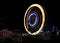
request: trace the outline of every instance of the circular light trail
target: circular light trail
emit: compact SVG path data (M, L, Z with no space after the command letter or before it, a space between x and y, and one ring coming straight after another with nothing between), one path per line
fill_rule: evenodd
M32 35L36 35L40 33L44 26L45 22L45 14L44 10L42 6L38 4L33 4L30 6L29 7L26 11L24 17L24 25L25 29L28 33L28 34ZM35 7L39 8L40 12L41 10L42 16L42 21L41 25L38 30L39 31L33 32L33 33L28 30L29 29L28 26L25 25L27 24L28 25L29 24L25 22L27 21L26 18L27 14L30 8L32 10L31 8ZM37 18L35 21L36 23ZM39 12L39 11L38 10L38 12ZM34 25L35 25L35 24L34 23Z
M38 20L37 21L38 18L35 12L33 12L29 15L28 19L29 23L27 23L31 26L35 26ZM30 20L31 16L35 16L35 22L32 24L31 25Z

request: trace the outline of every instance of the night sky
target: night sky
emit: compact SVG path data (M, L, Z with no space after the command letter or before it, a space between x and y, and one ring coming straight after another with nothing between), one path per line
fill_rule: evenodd
M1 8L0 13L0 29L1 27L0 31L1 30L8 28L6 29L14 31L15 30L20 30L21 34L22 33L26 32L24 26L24 16L26 11L29 6L35 3L40 4L44 9L46 13L48 23L51 24L55 24L53 25L57 26L58 29L60 29L60 10L59 12L60 8L59 1L55 0L51 1L53 0L17 0L13 1L0 1L1 2L0 5L0 10Z
M45 0L29 0L31 1L27 0L23 0L25 1L20 0L17 0L9 2L8 9L8 13L9 11L8 16L8 27L11 28L11 27L15 29L15 28L24 30L24 23L23 25L24 20L22 19L24 19L24 15L28 7L32 4L37 3L41 5L44 9L45 10L48 21L50 24L53 24L59 27L60 26L59 23L60 25L59 20L59 4L57 2L59 1L55 1L49 0L51 1Z

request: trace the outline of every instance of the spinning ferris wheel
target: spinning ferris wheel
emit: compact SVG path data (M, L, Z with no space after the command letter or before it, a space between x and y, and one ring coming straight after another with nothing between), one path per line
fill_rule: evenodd
M33 4L30 6L29 7L26 11L24 17L24 26L26 31L31 35L36 35L40 33L44 26L45 22L45 12L42 6L38 4Z

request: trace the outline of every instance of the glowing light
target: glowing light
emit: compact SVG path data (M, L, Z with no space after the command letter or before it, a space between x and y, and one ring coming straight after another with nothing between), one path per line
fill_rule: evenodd
M28 18L29 22L30 27L31 26L35 26L38 20L36 19L38 19L37 15L34 13L36 12L34 12L30 14ZM35 19L35 22L32 24L31 25L30 20L31 16L36 16Z
M26 11L24 17L24 26L26 31L31 35L36 35L40 33L44 26L45 20L45 14L44 10L41 5L37 4L33 4L30 6L29 7ZM26 26L26 18L27 12L28 12L30 8L32 8L33 7L38 7L42 14L42 22L40 27L38 31L32 33L29 31L28 30L28 26Z

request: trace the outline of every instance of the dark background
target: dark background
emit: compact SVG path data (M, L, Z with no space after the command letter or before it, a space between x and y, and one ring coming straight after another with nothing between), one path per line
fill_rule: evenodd
M59 1L57 0L16 0L14 1L0 1L1 2L0 5L0 30L6 29L7 27L8 30L12 30L12 31L16 30L20 30L21 34L22 33L26 32L24 28L24 15L28 7L32 4L37 3L44 7L45 11L46 10L48 22L51 24L55 24L53 25L57 26L58 29L60 29L60 8Z
M60 25L60 19L59 15L60 17L59 13L60 15L59 11L60 7L59 9L59 1L52 0L54 1L50 0L23 0L25 1L21 0L14 0L16 1L11 1L9 4L8 10L9 9L8 11L10 12L8 15L8 25L11 30L11 27L15 29L19 29L24 30L24 23L23 25L24 21L23 19L24 19L25 10L26 11L28 7L32 4L37 3L43 6L46 11L47 15L48 22L51 24L53 24L57 26L59 30L60 26L59 23ZM8 5L7 4L7 6L8 6ZM24 31L23 30L23 32L24 32Z
M1 9L0 7L0 28L4 27L5 28L10 28L11 29L12 28L17 29L21 29L21 27L24 31L24 24L23 26L24 20L23 21L25 12L30 5L36 3L41 4L39 5L43 6L46 11L47 15L47 18L49 22L50 23L55 25L59 27L58 28L60 27L60 12L59 14L60 7L59 9L60 5L59 7L59 1L52 0L54 1L50 0L23 0L25 1L21 0L17 0L13 1L0 1L1 2L0 5Z

